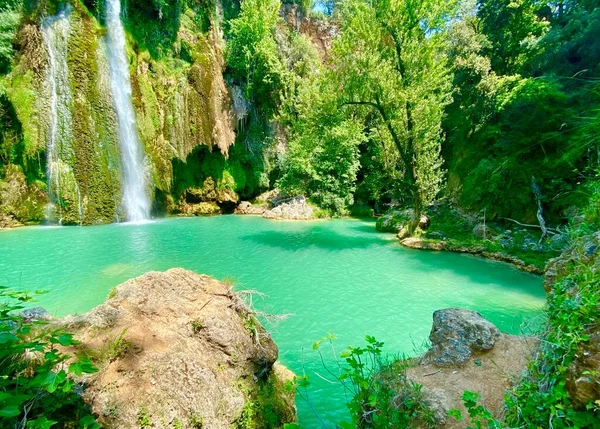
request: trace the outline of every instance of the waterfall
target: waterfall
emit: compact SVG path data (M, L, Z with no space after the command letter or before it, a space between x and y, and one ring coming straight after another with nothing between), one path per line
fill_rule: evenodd
M122 203L128 221L139 221L150 218L150 201L147 186L149 171L137 132L135 114L132 102L129 68L126 52L125 33L120 17L120 0L106 0L106 17L107 33L106 40L113 98L118 121L118 127L122 161Z
M41 27L42 36L48 55L49 64L46 83L50 93L50 120L47 147L47 175L50 204L46 211L48 219L58 215L58 223L62 223L63 215L63 197L60 193L64 190L68 194L74 192L77 196L79 223L81 224L83 216L82 200L78 184L74 176L72 168L74 157L70 144L72 140L72 127L71 106L73 101L70 84L67 60L68 43L70 32L70 18L71 10L69 5L56 15L45 18L42 22Z

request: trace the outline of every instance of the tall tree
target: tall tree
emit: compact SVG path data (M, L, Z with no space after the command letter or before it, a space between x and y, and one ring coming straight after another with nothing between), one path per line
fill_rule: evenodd
M445 105L451 101L451 76L448 63L443 49L446 41L446 28L456 10L456 3L452 1L428 0L347 0L342 5L340 18L342 32L335 44L332 55L333 74L338 78L337 90L340 108L362 112L366 125L380 141L392 143L396 150L397 168L401 172L403 193L414 209L414 214L408 233L414 232L425 206L433 201L443 181L442 160L440 155L442 136L441 123Z
M287 70L278 52L278 47L275 39L276 25L279 19L280 0L244 0L241 5L241 12L238 18L230 20L226 56L228 71L245 86L246 96L261 110L268 114L275 112L288 77Z
M492 60L492 67L499 75L519 73L526 63L539 52L539 41L546 32L549 24L540 12L542 6L538 0L478 0L479 11L478 15L481 19L483 32L491 42L488 54Z

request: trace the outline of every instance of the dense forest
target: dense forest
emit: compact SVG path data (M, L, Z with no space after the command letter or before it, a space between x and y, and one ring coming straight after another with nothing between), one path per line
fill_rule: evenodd
M127 0L122 5L121 17L126 35L126 60L135 124L144 160L144 183L152 216L232 213L239 204L276 189L282 201L304 196L317 217L378 217L378 229L397 233L400 239L415 237L446 249L491 254L541 275L548 260L569 248L569 262L552 269L556 285L548 298L547 323L540 350L523 377L507 395L506 421L496 420L467 395L477 427L598 428L600 399L573 400L568 383L569 368L591 337L598 344L599 303L596 246L588 237L600 229L600 4L595 0L331 0L315 2L281 0ZM107 4L101 0L3 0L0 6L0 227L43 222L86 225L109 223L128 218L122 198L124 183L118 120L110 89L110 53L107 49ZM431 427L414 413L427 413L409 383L408 404L373 419L371 410L387 408L394 393L382 375L389 366L366 380L351 372L344 375L360 387L349 405L355 427ZM362 353L381 353L374 338L365 350L358 348L346 359L351 367ZM24 332L0 358L23 352L28 325ZM8 415L3 389L12 386L0 372L0 418ZM0 307L8 327L25 322L10 314L18 305ZM585 376L598 382L598 368L585 368ZM56 355L44 367L44 375L52 374L52 363L64 358ZM81 427L94 427L93 418L83 413ZM70 26L66 31L58 25L65 16Z
M510 218L528 224L536 222L539 201L546 221L553 226L563 225L588 203L599 163L597 138L598 104L599 10L594 2L485 1L439 2L351 2L287 5L261 0L219 5L190 1L168 5L161 2L128 2L125 24L133 43L134 93L140 135L152 164L152 193L156 212L173 211L187 188L200 187L208 176L246 200L276 186L289 195L304 194L330 215L381 213L392 205L415 207L415 217L439 199L488 219ZM2 212L22 221L42 220L48 191L46 149L47 121L37 107L44 65L39 62L40 37L31 24L61 7L60 3L11 0L2 7L0 63L2 77L1 101ZM78 147L62 147L68 168L88 202L81 223L112 221L116 211L94 206L98 199L114 207L119 179L106 167L115 153L107 102L90 83L72 81L73 90L89 98L83 103L93 123L74 124L71 134L76 141L95 132L104 143L104 153L91 158ZM226 106L213 106L220 65L215 30L225 33L223 78L232 89L236 142L230 149L232 130L211 131L212 124ZM91 26L90 16L102 26L103 2L75 3L79 22ZM65 223L75 223L73 185L66 184L59 204L64 206ZM81 52L96 48L99 29L89 28L77 36L93 44L77 43ZM197 123L182 123L181 108L190 113L202 108L204 117ZM83 165L100 167L102 174L87 178ZM82 66L75 57L67 59L73 68ZM282 20L292 6L294 19ZM103 65L90 59L95 71ZM180 93L164 85L169 80ZM195 98L185 92L194 88ZM174 104L183 96L183 106Z

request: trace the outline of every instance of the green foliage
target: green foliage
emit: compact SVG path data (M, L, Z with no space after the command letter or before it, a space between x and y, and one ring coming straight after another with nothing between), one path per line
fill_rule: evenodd
M85 373L92 373L97 371L90 361L82 357L73 357L61 351L65 347L74 346L78 344L71 334L51 327L45 322L28 320L18 313L32 298L28 293L15 292L0 286L0 426L5 427L46 429L57 425L61 427L100 428L85 406L76 391L76 383L71 377L80 376Z
M300 88L296 96L285 101L289 109L288 120L293 123L292 136L285 159L281 168L282 174L277 186L288 195L308 194L316 204L335 213L343 213L354 203L353 196L359 164L359 156L358 147L365 139L361 123L351 118L347 118L340 109L336 109L335 98L330 97L331 89L315 81Z
M495 419L491 411L478 403L481 395L477 393L469 391L464 391L462 397L466 409L467 409L470 419L470 425L465 427L468 429L499 429L507 427L500 420ZM463 418L462 414L459 410L453 409L447 414L451 417L455 418L460 422Z
M242 383L242 390L246 390L248 398L241 416L235 423L234 427L241 429L273 429L289 426L283 422L290 421L295 415L295 410L290 409L285 400L289 401L291 392L289 385L285 384L275 376L271 370L269 376L263 380L253 381L248 384L244 381ZM250 389L248 385L257 386Z
M339 427L344 429L369 428L375 429L394 428L435 428L434 414L423 399L421 386L407 379L405 371L410 363L408 359L390 360L383 355L383 343L370 336L366 336L366 347L350 347L339 356L344 360L344 364L338 364L339 375L330 369L326 368L352 398L347 404L352 420L339 423ZM311 383L306 375L300 378L295 378L296 394L303 398L309 397L306 393ZM313 348L321 354L320 347L328 343L334 352L332 342L336 339L332 334L314 343Z
M541 4L536 0L479 0L478 5L478 15L481 19L483 33L490 39L490 46L486 50L492 60L492 68L500 74L511 74L519 71L540 51L539 40L547 31L548 23L537 14Z
M241 11L238 17L229 22L228 40L226 54L226 59L228 70L234 78L243 83L247 98L253 101L257 108L264 111L267 117L275 111L288 77L288 73L279 55L275 34L280 4L279 0L244 0L241 5Z
M20 8L21 8L20 2L16 1L9 1L7 2L3 2L3 6L0 6L0 75L5 74L10 68L14 52L13 51L13 44L21 18Z
M124 26L141 49L146 50L156 59L167 56L172 56L174 52L174 47L183 18L182 14L187 14L194 24L192 30L202 33L209 31L215 8L214 0L128 0L127 8L123 15ZM181 57L185 59L185 52L180 53Z
M574 407L566 388L566 375L570 365L580 352L580 347L590 341L590 330L597 329L597 324L600 317L600 281L593 267L589 266L581 256L570 261L559 269L559 277L548 294L547 311L548 320L546 329L542 335L539 351L535 360L530 361L527 372L518 385L507 394L506 399L508 410L506 420L508 424L521 427L547 427L551 425L556 428L595 428L600 418L600 404L591 402L583 409ZM575 238L574 251L583 254L585 241ZM588 232L588 225L584 224L578 228ZM574 230L573 234L576 238L583 231ZM587 377L598 377L588 372Z
M131 348L131 343L123 337L127 333L127 329L123 329L120 333L119 336L109 343L107 352L106 357L109 361L113 361L118 359L124 357Z
M193 333L195 334L199 334L205 327L205 325L203 321L199 319L198 319L191 321L191 325Z

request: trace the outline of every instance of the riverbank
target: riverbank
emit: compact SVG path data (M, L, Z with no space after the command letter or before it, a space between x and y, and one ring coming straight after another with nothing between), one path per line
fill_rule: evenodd
M462 245L459 243L449 242L441 240L431 239L416 237L411 237L400 240L401 245L408 248L421 250L440 251L446 251L476 255L484 258L501 262L507 263L524 272L537 275L544 275L544 269L534 264L527 264L522 260L513 255L497 252L490 252L483 246L478 246Z
M542 275L548 261L560 255L569 245L569 237L562 233L550 235L542 239L541 232L523 226L501 222L484 222L479 217L467 214L453 207L445 205L438 205L427 209L421 222L421 226L411 238L405 232L405 226L412 214L410 210L391 210L379 218L376 225L377 231L396 233L402 246L413 249L473 254L484 258L507 263L524 272Z

